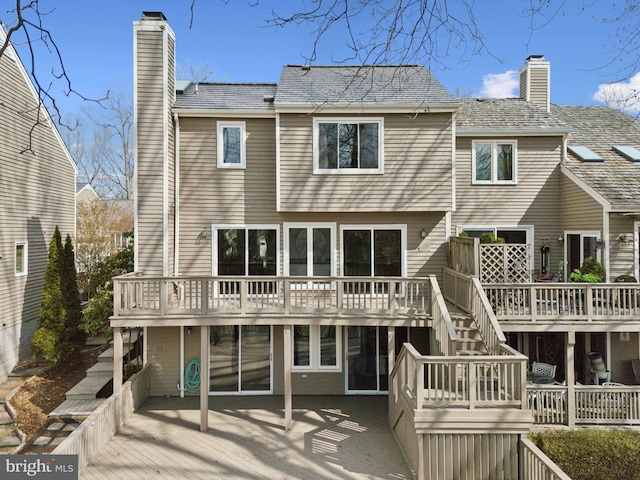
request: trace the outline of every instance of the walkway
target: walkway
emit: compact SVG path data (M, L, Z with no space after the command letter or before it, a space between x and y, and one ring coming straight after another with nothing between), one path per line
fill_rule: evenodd
M181 479L309 479L376 479L397 480L413 478L389 429L386 396L293 396L293 430L288 432L283 431L283 397L210 397L209 432L199 433L199 398L151 398L127 421L122 433L113 438L81 473L80 478L85 480L144 479L166 480Z

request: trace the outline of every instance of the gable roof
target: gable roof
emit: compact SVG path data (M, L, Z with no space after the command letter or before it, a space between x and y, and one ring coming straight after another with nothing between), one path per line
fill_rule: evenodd
M288 65L282 69L275 100L276 108L301 106L317 108L324 106L344 107L349 106L401 107L416 108L431 106L446 106L453 110L457 105L457 101L428 70L423 67L414 65L388 66L314 66Z
M460 99L460 107L456 116L456 134L460 136L479 135L542 135L546 134L553 135L562 135L568 131L568 127L554 115L532 103L519 98L480 98L476 99Z
M174 110L194 111L199 110L241 110L269 112L274 112L273 98L276 93L276 84L268 83L191 83L184 89L184 81L180 85L183 90L176 95Z
M566 169L594 190L611 205L612 210L624 211L629 210L640 211L640 163L632 161L613 149L613 146L629 146L640 150L640 121L624 113L609 107L599 106L569 106L551 105L551 112L571 127L567 140L567 145L587 147L603 158L601 162L585 162L569 151L563 164Z

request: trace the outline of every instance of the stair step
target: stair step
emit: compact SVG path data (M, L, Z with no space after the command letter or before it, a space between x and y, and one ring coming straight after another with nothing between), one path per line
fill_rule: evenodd
M107 399L94 399L96 398L88 400L66 400L53 410L49 415L50 417L63 418L70 418L79 419L88 417L96 411Z
M12 425L13 423L13 419L9 414L8 412L4 411L4 409L0 410L0 425Z
M20 445L20 440L15 434L11 426L0 426L0 448L7 447L16 447Z
M96 398L96 394L112 379L110 377L102 376L87 376L66 393L66 400L92 400Z
M112 378L114 370L113 362L99 361L87 370L86 373L87 377L107 377Z
M113 347L110 347L98 356L98 362L113 362L113 356L114 352Z
M489 353L485 350L473 350L463 349L456 352L457 356L475 356L486 355Z

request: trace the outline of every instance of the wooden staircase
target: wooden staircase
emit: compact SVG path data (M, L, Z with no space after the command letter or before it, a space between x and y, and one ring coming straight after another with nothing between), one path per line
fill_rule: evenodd
M460 356L477 355L487 355L488 353L485 343L478 329L474 319L470 315L463 312L450 313L450 317L456 331L458 338L456 355Z

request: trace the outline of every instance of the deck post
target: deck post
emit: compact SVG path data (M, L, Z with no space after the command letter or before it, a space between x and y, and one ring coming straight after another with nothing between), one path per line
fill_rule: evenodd
M284 350L284 421L284 426L286 431L290 431L292 427L292 387L291 368L292 360L291 356L292 352L292 325L285 325L283 330Z
M567 414L567 425L574 428L576 420L575 384L575 331L569 331L566 335L566 356L565 363L567 371L566 370L567 398L566 402Z
M208 350L209 344L209 327L205 325L200 327L201 333L201 344L200 361L201 365L200 372L200 408L201 412L200 429L201 432L207 432L208 428L208 415L209 401L208 390L209 368Z
M123 342L122 327L114 327L113 332L113 366L114 370L113 375L113 394L119 398L116 401L117 405L115 410L116 414L116 431L119 432L122 426L122 395L123 373Z

